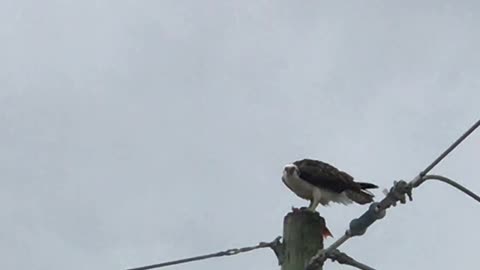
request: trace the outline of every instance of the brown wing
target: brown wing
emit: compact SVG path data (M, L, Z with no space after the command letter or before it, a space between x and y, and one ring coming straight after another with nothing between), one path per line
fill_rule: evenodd
M315 186L326 189L339 193L347 190L361 191L361 186L353 180L354 178L348 174L344 172L339 170L333 166L323 162L317 160L307 159L302 159L293 163L299 168L300 174L300 178Z

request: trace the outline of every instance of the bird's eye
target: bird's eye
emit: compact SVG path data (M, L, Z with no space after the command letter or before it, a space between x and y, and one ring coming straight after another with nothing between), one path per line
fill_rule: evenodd
M294 167L286 167L285 170L288 174L293 174L294 170Z

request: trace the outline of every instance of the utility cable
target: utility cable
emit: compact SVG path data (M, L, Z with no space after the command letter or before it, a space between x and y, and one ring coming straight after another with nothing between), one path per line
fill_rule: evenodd
M419 185L426 181L427 180L437 180L448 184L458 189L466 194L480 203L480 196L471 191L462 185L446 177L438 175L425 175L420 182Z
M421 178L431 171L435 166L439 163L449 154L461 143L472 133L480 126L480 119L475 123L466 131L440 155L428 166L422 171L419 174L415 179L411 181L411 184L416 188L419 184L416 183L421 180Z
M343 264L352 266L362 270L375 270L375 269L357 261L351 257L344 253L339 251L340 250L336 249L334 250L328 254L328 258L332 260L332 261L336 261L340 264Z
M272 248L275 253L278 257L278 252L280 252L280 248L281 244L280 241L281 237L277 237L276 239L271 242L265 243L267 242L261 242L254 246L240 248L228 249L229 250L199 256L193 257L172 261L156 264L133 268L127 269L128 270L144 270L163 267L168 266L190 262L194 261L203 260L216 257L229 256L235 255L246 252L262 248Z
M327 248L319 251L312 257L306 268L308 270L315 270L322 266L330 253L340 246L353 236L359 236L364 234L369 226L377 220L381 219L385 216L387 207L395 206L397 202L406 203L406 196L412 201L412 190L429 179L435 179L449 184L457 188L476 200L480 202L480 197L454 181L442 176L430 175L426 177L428 173L459 145L472 133L480 126L480 120L478 120L428 166L422 171L412 180L408 183L402 180L394 182L394 186L390 190L382 201L372 203L367 211L360 217L350 222L350 227L343 236L333 243Z

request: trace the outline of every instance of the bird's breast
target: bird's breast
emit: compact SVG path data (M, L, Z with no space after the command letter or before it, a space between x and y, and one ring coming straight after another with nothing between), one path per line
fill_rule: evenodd
M285 183L287 187L291 190L298 196L305 199L310 200L312 199L313 195L314 186L307 182L297 177L293 176L287 176L289 175L281 177L284 183Z

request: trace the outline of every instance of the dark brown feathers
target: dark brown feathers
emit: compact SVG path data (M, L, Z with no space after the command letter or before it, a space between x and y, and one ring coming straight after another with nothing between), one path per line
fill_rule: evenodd
M331 165L317 160L307 159L302 159L293 163L298 167L300 178L315 186L338 193L345 191L348 197L354 201L361 204L367 203L373 201L373 195L363 189L379 188L375 184L360 182L355 182L353 177L347 173L339 170Z

